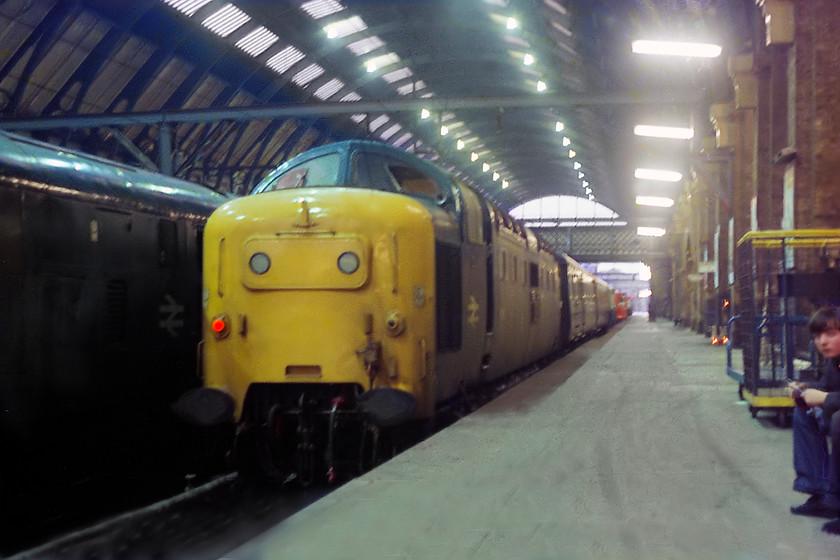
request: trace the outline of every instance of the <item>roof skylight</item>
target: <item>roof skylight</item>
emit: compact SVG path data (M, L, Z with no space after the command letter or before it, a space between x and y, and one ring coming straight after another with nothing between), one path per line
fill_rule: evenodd
M300 6L302 10L312 17L314 19L320 19L346 9L340 3L334 0L310 0L312 1L305 2Z
M295 64L305 58L305 54L293 46L289 45L281 51L270 58L266 63L269 67L281 74L285 73L290 68Z
M236 46L255 57L261 54L279 39L276 35L264 27L260 26L235 43Z
M401 95L410 95L418 91L426 88L426 84L422 81L415 81L396 88L397 92Z
M391 83L397 82L409 78L414 74L409 68L405 67L385 74L382 77L386 82Z
M396 63L401 61L396 53L387 53L389 54L382 55L369 59L366 63L366 68L368 72L374 72L382 68Z
M351 52L357 56L361 56L385 45L385 44L381 39L376 36L371 36L364 39L359 40L349 44L347 47Z
M321 75L325 72L324 68L317 64L313 63L308 66L296 74L292 78L292 82L302 87L306 86L308 84L313 80Z
M334 78L317 89L313 94L320 99L325 100L339 92L345 85L341 80Z
M201 22L203 25L220 36L225 38L234 31L249 21L251 17L240 9L231 4L227 4Z
M202 7L213 0L164 0L165 3L188 16L192 16Z

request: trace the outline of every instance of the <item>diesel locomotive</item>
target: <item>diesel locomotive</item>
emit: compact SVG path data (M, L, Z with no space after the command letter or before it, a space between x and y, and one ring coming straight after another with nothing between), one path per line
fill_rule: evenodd
M210 212L229 198L203 187L75 151L60 148L19 136L0 133L0 360L0 440L4 452L0 468L0 513L6 536L7 521L24 519L27 512L40 519L50 518L57 493L108 473L135 471L149 476L172 459L163 446L176 419L169 406L186 390L198 384L196 348L200 338L202 229Z
M185 395L184 402L206 423L228 422L236 426L235 455L238 465L274 476L332 479L341 466L356 465L357 456L374 447L378 431L432 418L441 403L563 349L574 341L610 327L615 321L614 289L566 255L555 255L540 237L444 169L416 155L375 141L350 140L321 146L290 159L261 181L250 195L226 203L212 214L205 229L203 388Z

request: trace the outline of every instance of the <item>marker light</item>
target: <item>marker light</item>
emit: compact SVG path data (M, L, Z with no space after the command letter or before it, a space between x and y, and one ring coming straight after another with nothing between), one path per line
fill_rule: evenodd
M230 326L226 314L220 314L215 316L211 322L211 329L218 340L229 335L230 331Z
M355 253L347 251L341 254L338 259L337 264L339 269L346 274L352 274L357 271L360 265L360 259Z

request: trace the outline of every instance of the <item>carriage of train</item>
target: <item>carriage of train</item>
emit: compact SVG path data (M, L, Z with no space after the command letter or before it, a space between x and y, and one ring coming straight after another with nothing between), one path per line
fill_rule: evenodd
M6 537L13 533L11 521L51 519L58 493L84 487L87 481L118 472L153 476L175 460L171 438L180 422L169 407L186 390L199 384L196 353L201 323L201 235L206 218L228 198L203 187L94 156L42 143L22 136L0 133L0 388L0 438L5 456L0 464L0 512Z
M594 333L604 331L615 322L615 290L567 256L554 254L541 238L443 168L412 153L374 141L352 140L323 145L290 159L261 181L249 195L227 202L212 214L205 229L203 302L204 326L202 353L204 387L186 393L179 405L197 423L235 425L234 457L238 467L277 477L298 477L302 480L332 480L343 468L361 464L359 457L375 446L378 432L433 419L437 407L455 396L550 355Z

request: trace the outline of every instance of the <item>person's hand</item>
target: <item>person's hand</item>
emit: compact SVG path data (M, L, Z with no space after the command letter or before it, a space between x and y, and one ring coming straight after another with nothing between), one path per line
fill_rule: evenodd
M809 407L819 406L823 405L826 399L828 393L817 389L809 388L802 391L801 397Z

